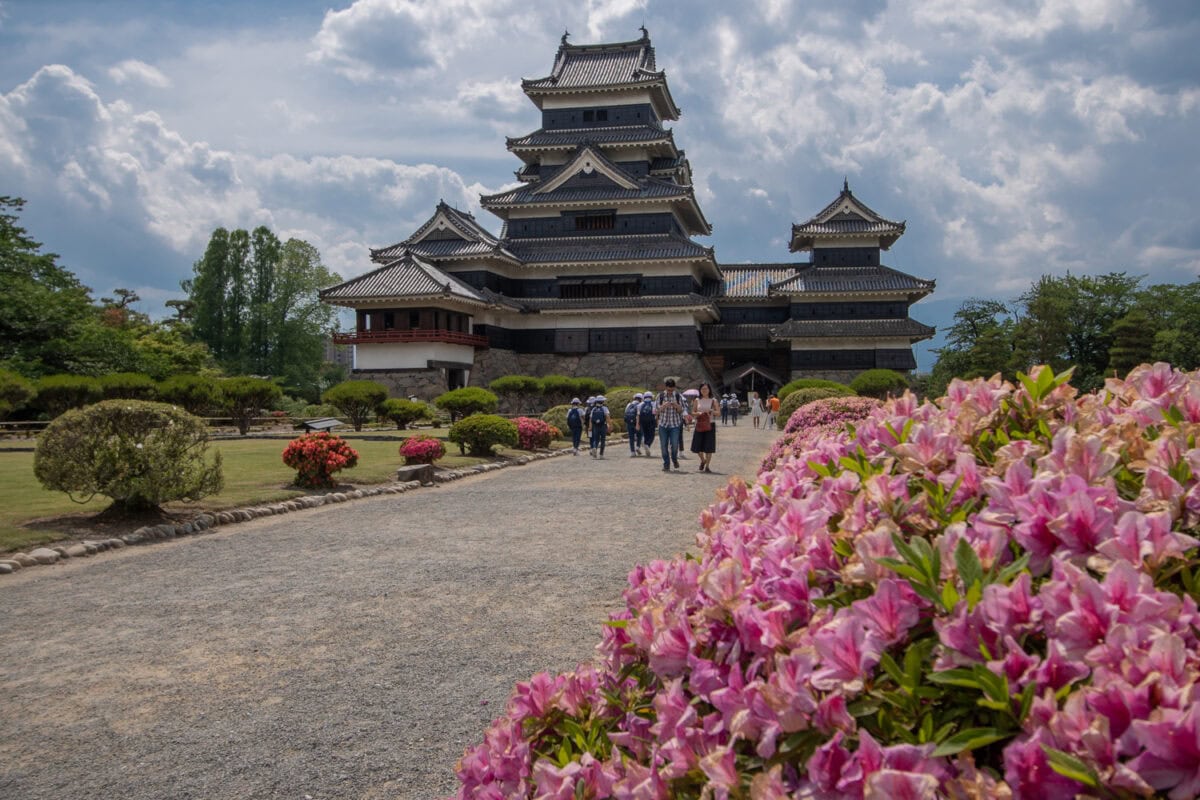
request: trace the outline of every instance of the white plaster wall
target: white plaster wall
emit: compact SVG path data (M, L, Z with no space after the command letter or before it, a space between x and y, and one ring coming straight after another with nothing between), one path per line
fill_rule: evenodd
M431 360L471 364L475 359L475 349L470 346L431 342L426 343L382 343L360 344L356 346L356 357L355 368L360 370L371 369L423 369L427 367L427 362Z

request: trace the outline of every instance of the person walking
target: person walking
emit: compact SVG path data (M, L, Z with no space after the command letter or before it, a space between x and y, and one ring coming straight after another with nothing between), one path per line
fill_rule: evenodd
M778 412L781 404L779 399L775 393L771 393L767 401L767 423L769 428L776 429L778 422Z
M762 425L763 417L765 409L762 401L757 392L751 392L749 398L749 406L750 414L754 428L759 429Z
M691 411L695 423L690 450L698 455L700 461L699 472L711 472L710 463L716 447L716 430L715 421L719 408L719 402L713 397L711 385L705 381L699 385L699 396L693 399Z
M729 395L726 393L721 396L720 403L721 422L722 426L728 425L729 413Z
M651 453L651 448L655 440L656 423L655 416L655 406L651 391L647 391L642 394L643 398L639 410L638 424L645 456L649 457Z
M639 411L642 400L642 394L637 392L625 408L623 417L628 439L630 457L635 457L640 453L642 436L638 423Z
M730 398L729 405L729 409L732 426L737 426L738 417L741 404L736 393L732 393Z
M582 437L584 423L584 417L583 410L580 408L581 402L579 398L573 398L571 402L571 408L567 411L566 422L571 433L572 441L573 455L578 456Z
M672 465L679 470L678 452L686 401L676 389L676 381L669 377L663 380L664 390L659 393L656 403L656 419L664 472L670 472Z
M594 403L588 415L590 423L590 444L592 457L603 459L604 455L609 424L610 412L606 404L606 398L602 395L594 397Z

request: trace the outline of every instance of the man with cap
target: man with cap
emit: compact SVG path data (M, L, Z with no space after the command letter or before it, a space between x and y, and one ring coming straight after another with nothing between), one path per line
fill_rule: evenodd
M625 408L623 417L628 438L630 457L636 457L641 449L642 435L639 425L639 411L642 401L642 395L640 392L635 394Z
M567 413L566 420L567 426L571 433L573 446L573 455L577 456L579 452L584 424L584 414L581 408L581 402L579 398L573 398L571 402L571 407Z
M686 401L677 390L674 378L668 377L664 379L664 390L659 393L656 404L656 417L664 472L670 472L672 464L677 471L679 467L679 444L681 437L684 411L686 407Z
M609 424L610 412L606 404L606 399L602 394L593 398L593 403L588 412L591 454L593 458L603 458Z

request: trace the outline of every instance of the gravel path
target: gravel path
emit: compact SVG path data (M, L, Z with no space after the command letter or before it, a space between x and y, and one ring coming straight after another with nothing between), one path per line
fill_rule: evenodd
M432 798L455 791L454 763L503 709L514 683L542 670L562 671L591 658L605 614L617 608L631 566L693 549L698 515L732 474L753 476L774 435L747 425L719 429L714 475L696 473L696 457L680 462L686 472L664 474L658 457L629 459L627 445L616 443L605 460L568 456L515 467L399 496L378 497L220 528L215 533L21 571L0 579L0 797L24 800L203 798Z

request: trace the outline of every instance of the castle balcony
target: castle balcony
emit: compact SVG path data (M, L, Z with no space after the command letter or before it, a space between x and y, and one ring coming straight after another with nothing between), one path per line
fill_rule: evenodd
M386 329L388 330L335 333L333 337L334 344L345 345L354 345L396 343L441 343L472 346L478 348L488 348L488 340L486 336L441 329Z

